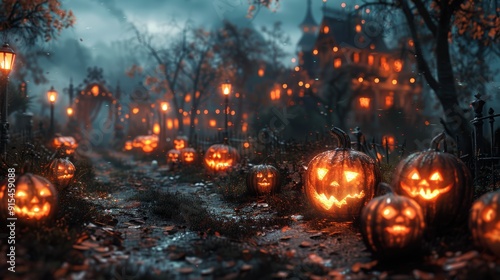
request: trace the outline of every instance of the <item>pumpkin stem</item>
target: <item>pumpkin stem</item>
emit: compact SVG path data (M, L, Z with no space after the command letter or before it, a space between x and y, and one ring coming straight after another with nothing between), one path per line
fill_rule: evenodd
M438 151L439 144L443 141L444 141L443 148L444 146L444 152L447 152L447 147L445 142L446 136L444 132L442 132L436 136L431 140L431 145L430 143L431 149L431 150L435 150Z
M339 148L350 149L351 147L351 142L349 137L344 131L337 127L333 127L330 131L331 135L336 139L339 145Z

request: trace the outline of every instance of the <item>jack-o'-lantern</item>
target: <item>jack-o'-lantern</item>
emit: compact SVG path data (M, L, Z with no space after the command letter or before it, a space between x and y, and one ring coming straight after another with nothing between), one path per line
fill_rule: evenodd
M334 127L330 132L338 141L339 147L334 150L325 151L315 156L309 163L305 175L305 179L304 190L310 204L319 211L329 214L333 218L338 221L347 220L351 220L359 215L362 208L374 195L375 187L380 181L380 172L374 160L364 153L351 149L351 143L347 134L339 128Z
M172 149L167 152L167 163L172 164L177 164L180 162L181 158L181 153L180 151L175 149Z
M7 188L8 184L13 183L6 180L0 185L1 194L0 199L1 202L0 209L3 215L7 217L16 217L18 221L27 222L40 221L50 218L55 212L57 204L57 192L53 185L44 177L30 173L26 173L20 176L16 176L14 182L15 195L11 198L9 190L13 188ZM11 206L8 201L13 198L15 199L15 203ZM14 215L10 215L11 211Z
M280 174L278 170L272 165L263 164L261 165L256 165L251 168L247 175L246 182L247 189L251 194L262 195L271 194L279 192L280 186Z
M445 140L445 134L443 132L431 140L431 149L421 152L413 153L399 163L395 171L392 184L394 191L399 194L413 198L422 208L428 226L439 228L446 228L450 225L465 221L467 214L467 209L469 209L472 201L473 190L471 186L472 182L470 171L464 163L457 157L449 153L439 151L438 146L441 141Z
M63 186L63 187L67 185L73 177L75 172L75 167L72 162L67 159L61 158L57 158L52 161L49 167L51 174L59 186Z
M193 148L189 148L189 147L181 150L181 159L184 164L191 164L195 162L196 156L196 150Z
M149 153L153 151L158 145L158 143L159 139L157 135L151 134L153 135L140 135L135 137L132 143L133 148L134 147L141 148L144 152Z
M66 154L69 155L73 154L75 150L78 146L78 144L74 138L70 136L57 136L53 138L52 143L53 147L57 149L63 149Z
M187 147L188 147L188 138L185 136L178 136L173 140L174 148L174 149L179 150L179 151Z
M217 172L223 172L228 170L236 164L239 158L238 153L236 149L228 145L224 144L214 144L208 148L205 154L204 158L204 162L207 168L212 171Z
M425 222L421 207L413 199L389 193L388 194L374 198L363 208L361 216L361 231L365 245L375 256L382 257L398 257L405 254L409 254L414 255L420 246L425 226Z
M133 143L133 142L129 140L130 141L126 141L124 145L124 149L125 151L129 151L133 149L134 148Z
M472 233L472 237L476 245L494 254L500 258L500 190L488 193L481 196L473 205L470 212L469 221L469 226Z

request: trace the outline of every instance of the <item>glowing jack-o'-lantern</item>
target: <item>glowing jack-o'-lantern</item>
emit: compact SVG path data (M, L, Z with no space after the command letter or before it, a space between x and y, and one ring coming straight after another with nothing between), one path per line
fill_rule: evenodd
M181 161L185 164L191 164L195 162L196 156L196 150L193 148L189 148L189 147L181 150Z
M224 144L214 144L208 148L205 154L204 158L204 162L207 168L212 171L219 172L223 172L228 170L236 164L238 160L239 156L236 149L228 145Z
M472 233L472 237L476 245L494 254L498 257L500 257L500 190L484 194L474 203L471 209L469 219L469 226Z
M50 218L55 212L57 204L57 193L52 183L42 176L36 175L30 173L26 173L15 177L15 194L13 198L15 199L15 204L10 206L8 202L11 197L8 190L13 188L6 188L11 182L5 180L0 186L0 208L3 216L14 217L21 221L27 222L44 220ZM10 212L13 212L14 216L10 215Z
M188 138L185 136L178 136L173 140L174 148L175 149L180 151L188 146Z
M258 195L263 195L275 193L279 192L280 184L280 175L278 170L274 166L270 165L262 164L264 165L256 165L251 168L247 175L246 182L247 189L250 193Z
M167 152L167 163L172 164L176 164L180 162L181 158L181 152L175 149L172 149Z
M73 154L78 145L76 141L73 137L69 136L57 136L53 138L52 143L53 147L57 149L63 149L67 155L69 155Z
M58 185L62 186L66 186L70 181L73 177L75 172L75 167L72 162L67 159L59 158L57 158L52 161L49 167L51 174L54 178Z
M425 226L425 222L421 207L413 199L389 193L388 194L374 198L363 208L361 216L361 231L363 238L365 244L373 254L379 257L398 257L405 254L409 254L414 255L420 246Z
M140 135L135 137L132 143L132 147L142 148L143 151L147 153L151 152L158 146L158 142L159 140L158 135Z
M337 220L349 220L359 216L361 209L374 195L375 187L380 182L380 172L374 160L364 153L357 151L351 149L351 143L347 134L343 131L336 127L331 130L332 135L338 140L340 146L336 149L323 152L315 156L309 163L305 175L305 183L304 187L305 193L311 205L320 211L328 214Z
M445 139L445 134L441 133L431 140L431 149L425 151L412 154L400 162L396 168L393 179L392 186L396 193L413 198L421 206L425 216L427 225L433 227L443 228L464 221L467 216L467 209L469 209L472 202L473 190L471 186L472 182L470 171L467 167L460 159L453 155L445 152L439 152L438 147L439 143Z
M131 140L127 141L126 141L124 145L124 150L129 151L133 149L134 148L133 143L133 141L129 141Z

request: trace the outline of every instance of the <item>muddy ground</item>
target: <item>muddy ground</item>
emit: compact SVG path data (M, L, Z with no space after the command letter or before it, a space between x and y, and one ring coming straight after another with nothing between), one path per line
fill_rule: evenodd
M85 199L96 205L106 215L107 219L87 223L73 243L69 259L47 270L48 264L42 261L32 262L23 258L23 254L29 255L30 248L19 247L16 274L0 272L0 278L11 279L281 279L500 279L500 260L478 251L471 245L468 234L463 230L428 241L424 246L424 255L410 259L380 261L373 258L364 245L356 223L338 223L299 211L281 211L272 200L262 198L228 201L218 188L221 180L211 176L196 176L185 178L163 166L152 166L150 161L139 161L120 153L111 153L105 158L93 155L97 181L108 188L100 192L88 193ZM1 253L0 262L5 263L5 254ZM6 247L2 242L2 253Z

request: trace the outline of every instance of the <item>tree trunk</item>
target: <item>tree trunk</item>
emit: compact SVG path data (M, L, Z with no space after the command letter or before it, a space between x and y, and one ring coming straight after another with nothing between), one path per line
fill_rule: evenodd
M448 9L442 9L440 19L438 26L437 33L436 55L437 73L439 84L436 94L443 108L445 118L443 122L445 129L450 136L459 141L458 145L460 146L463 153L470 155L472 150L471 135L471 130L469 122L465 116L464 112L458 103L458 95L455 86L455 82L449 49L448 35L450 31L451 13Z

